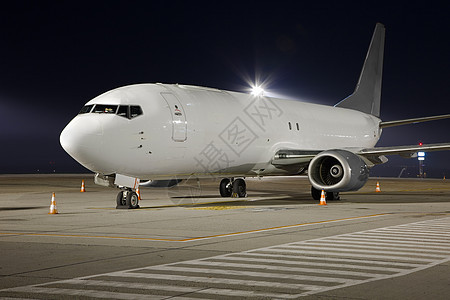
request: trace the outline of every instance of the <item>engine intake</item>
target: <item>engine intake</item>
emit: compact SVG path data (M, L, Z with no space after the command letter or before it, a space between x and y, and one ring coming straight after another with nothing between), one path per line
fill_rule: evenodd
M360 157L349 151L337 149L338 150L329 150L321 152L312 159L309 165L308 174L310 182L315 189L321 190L323 189L328 192L334 192L355 191L361 188L367 181L369 177L369 170L365 162Z

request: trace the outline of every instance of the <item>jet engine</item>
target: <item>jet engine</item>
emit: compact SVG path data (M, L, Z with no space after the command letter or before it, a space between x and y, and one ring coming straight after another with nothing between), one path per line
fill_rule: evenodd
M357 155L351 152L344 150L337 149L335 150L329 150L321 152L312 159L309 165L308 174L310 182L315 189L320 190L324 190L328 192L334 192L355 191L359 189L367 182L369 175L369 170L365 162Z

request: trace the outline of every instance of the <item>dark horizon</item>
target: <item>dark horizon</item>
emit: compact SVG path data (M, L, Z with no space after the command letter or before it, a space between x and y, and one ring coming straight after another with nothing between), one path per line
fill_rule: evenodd
M372 3L323 1L317 4L286 0L268 4L254 1L229 1L224 3L172 1L168 4L162 1L97 1L93 2L45 1L41 2L15 1L4 5L0 14L0 35L3 40L0 55L2 70L0 74L0 132L2 140L0 173L77 173L87 171L61 149L58 135L87 101L104 92L124 85L155 82L189 84L245 92L248 87L246 80L268 80L270 89L281 95L318 104L333 105L352 93L357 81L375 24L379 22L386 26L386 39L381 109L381 118L385 121L437 115L450 113L450 54L450 23L447 4L406 1ZM392 146L450 142L450 119L385 129L377 146ZM450 172L450 151L427 153L425 170L429 177L441 178ZM405 166L412 177L418 159L405 159L392 156L387 164L373 168L370 176L393 176Z

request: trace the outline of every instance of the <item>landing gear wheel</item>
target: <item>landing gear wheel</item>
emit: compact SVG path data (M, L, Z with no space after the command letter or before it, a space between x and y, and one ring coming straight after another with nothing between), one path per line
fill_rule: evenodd
M316 200L320 200L321 196L321 190L316 189L313 187L311 187L311 194L313 199Z
M131 191L127 193L126 202L126 206L131 209L134 209L139 208L138 202L139 200L138 196L136 192Z
M231 181L229 178L225 178L221 180L220 185L220 195L223 197L230 197L232 194L232 186Z
M326 192L326 200L340 200L339 192Z
M232 189L232 193L231 197L235 198L240 197L246 197L247 193L246 192L246 184L244 180L242 179L237 179L233 182Z
M117 204L116 209L134 209L139 208L138 202L139 200L137 193L136 193L131 190L124 190L119 192L116 198L116 200Z
M124 192L122 191L120 191L117 196L116 198L117 206L116 208L118 208L126 205L126 199L124 195Z

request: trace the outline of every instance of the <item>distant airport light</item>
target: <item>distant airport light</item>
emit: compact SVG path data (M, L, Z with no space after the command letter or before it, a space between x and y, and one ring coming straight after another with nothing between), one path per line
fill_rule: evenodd
M421 151L419 152L418 153L418 160L420 161L424 161L425 159L425 152Z
M251 94L255 96L263 96L264 94L264 89L260 86L256 86L252 87L252 89Z
M419 142L419 146L422 146L424 144L421 142Z

